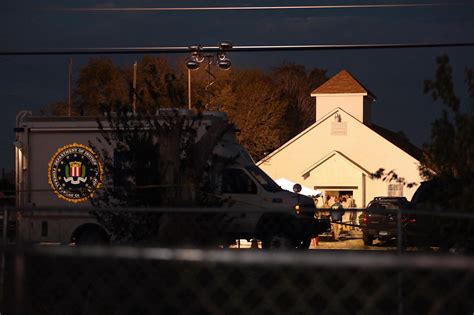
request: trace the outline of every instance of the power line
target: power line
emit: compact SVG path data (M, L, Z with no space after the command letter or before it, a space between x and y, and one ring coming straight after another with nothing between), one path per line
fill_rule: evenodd
M229 52L264 52L287 51L306 51L329 50L369 50L392 49L436 48L439 47L474 47L474 42L435 43L392 43L380 44L376 43L366 44L330 44L298 45L248 45L234 46ZM165 53L169 54L178 53L187 53L191 50L186 46L155 46L151 47L114 47L92 48L78 48L23 50L0 50L0 56L14 56L37 55L90 55L113 54L154 54ZM219 46L202 46L202 52L219 52Z
M106 12L135 12L166 11L248 11L291 10L309 10L348 9L395 8L433 7L448 6L473 5L473 2L437 2L433 3L416 3L394 4L360 4L338 5L308 5L286 6L224 6L190 7L95 7L61 8L51 8L46 10L58 11L85 12L95 12L99 11Z

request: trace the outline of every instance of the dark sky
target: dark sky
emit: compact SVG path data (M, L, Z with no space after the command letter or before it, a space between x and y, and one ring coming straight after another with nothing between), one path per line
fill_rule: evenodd
M423 7L248 11L156 12L85 12L48 10L52 8L85 7L95 8L133 7L248 6L396 3L432 3L427 1L303 1L124 1L67 1L61 0L23 1L5 0L0 5L0 50L102 47L186 46L194 44L213 46L226 39L237 45L347 44L446 42L474 42L474 1L467 1L462 5ZM429 96L423 94L423 80L434 77L435 57L441 54L448 54L453 66L457 91L462 96L467 95L463 83L464 67L474 67L474 48L439 48L396 50L321 51L234 53L229 56L236 67L259 67L269 70L285 61L303 64L309 69L316 67L327 69L330 76L344 68L350 72L377 96L373 114L375 123L395 131L402 131L418 146L429 140L430 124L439 114L442 105L433 104ZM70 56L0 56L0 90L1 104L0 127L0 166L11 170L14 164L13 133L16 112L25 109L36 112L49 103L65 98L67 94L67 67ZM132 64L140 55L112 56L118 64ZM76 78L79 68L87 62L89 56L73 56ZM184 55L168 55L171 60Z

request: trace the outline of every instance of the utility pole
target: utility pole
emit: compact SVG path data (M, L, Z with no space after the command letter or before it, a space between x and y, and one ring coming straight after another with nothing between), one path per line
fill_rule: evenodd
M188 79L188 109L192 109L191 92L191 71L188 67L187 71Z
M72 68L73 60L71 57L69 61L68 78L68 116L71 116L71 110L72 106L71 93L72 73Z
M136 89L137 71L137 61L135 61L133 69L133 100L132 105L133 113L137 112L136 111Z

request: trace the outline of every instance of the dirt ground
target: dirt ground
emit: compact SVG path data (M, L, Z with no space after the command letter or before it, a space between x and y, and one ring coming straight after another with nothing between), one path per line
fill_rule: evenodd
M342 231L338 240L334 240L331 234L323 235L319 237L319 241L313 240L310 246L310 249L330 249L353 250L396 250L396 246L395 242L381 243L375 240L373 246L365 246L362 239L362 231L358 230Z
M396 250L396 244L395 240L391 242L385 243L381 243L375 240L373 246L364 246L362 238L362 230L349 230L347 231L342 231L340 235L338 240L334 240L331 233L320 235L319 240L313 239L309 248L309 249L314 250L385 250ZM240 240L240 245L230 247L235 249L239 248L242 249L247 249L251 248L251 242L244 240ZM259 248L261 248L261 244L259 241Z

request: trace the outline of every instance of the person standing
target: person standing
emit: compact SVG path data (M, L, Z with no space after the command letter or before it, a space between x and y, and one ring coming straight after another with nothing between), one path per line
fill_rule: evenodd
M315 199L316 200L315 204L316 202L316 208L324 208L324 200L322 194L318 194L320 195L317 195Z
M351 210L349 219L351 224L354 225L358 224L357 223L356 221L357 219L358 214L355 210ZM356 207L353 197L349 195L347 200L348 202L348 208L350 208L352 209ZM351 226L351 230L355 230L355 226Z
M339 201L337 201L332 204L331 209L332 228L333 238L334 240L338 240L339 238L340 231L341 227L340 222L341 224L342 217L344 213L342 205Z
M327 198L328 208L331 208L332 207L335 202L336 204L336 197L334 196L329 196L328 194Z

